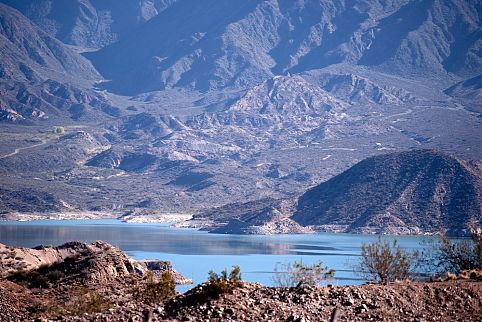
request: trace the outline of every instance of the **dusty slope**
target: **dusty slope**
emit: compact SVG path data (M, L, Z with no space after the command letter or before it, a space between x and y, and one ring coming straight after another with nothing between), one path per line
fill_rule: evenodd
M418 283L340 287L289 289L281 289L264 287L258 284L246 284L241 288L236 289L233 294L226 294L217 299L210 298L203 289L202 285L185 294L181 295L166 303L143 304L130 297L123 298L113 297L119 301L108 311L74 317L64 316L64 320L73 321L141 321L148 315L154 321L328 321L336 306L338 313L338 321L468 321L472 322L481 321L482 303L482 281L459 281L424 283ZM4 321L11 321L36 316L29 312L37 304L42 303L42 297L38 295L31 296L30 291L9 282L0 281L0 318ZM49 316L48 311L41 316Z

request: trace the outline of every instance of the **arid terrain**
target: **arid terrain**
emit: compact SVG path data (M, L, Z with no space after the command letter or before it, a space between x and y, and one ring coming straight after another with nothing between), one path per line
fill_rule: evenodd
M201 284L183 294L177 294L165 300L148 300L145 290L149 282L146 278L146 269L151 268L174 272L168 262L137 263L118 250L103 242L97 242L91 245L73 242L54 248L22 249L2 246L1 255L2 271L14 272L24 266L19 264L28 262L35 268L28 273L5 275L0 280L0 321L29 321L34 319L76 321L328 321L336 308L339 321L482 321L482 283L481 278L426 282L401 282L384 285L376 284L357 286L333 286L326 282L327 286L321 288L308 286L285 288L267 287L252 283L243 283L227 293L215 293L209 283ZM179 282L186 282L178 274L174 277ZM38 266L40 262L51 264Z

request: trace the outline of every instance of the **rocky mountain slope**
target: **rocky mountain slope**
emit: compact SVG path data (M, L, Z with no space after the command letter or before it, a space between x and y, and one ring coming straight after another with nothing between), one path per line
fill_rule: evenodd
M23 80L34 81L39 78L65 79L67 77L91 80L97 80L101 77L87 60L71 50L63 43L47 34L16 10L4 4L0 4L1 30L0 28L2 51L2 79L9 79L22 80L19 78L23 76Z
M11 122L29 122L51 118L60 119L72 118L78 120L86 117L113 116L119 115L119 109L112 106L104 96L90 89L92 82L101 79L94 67L84 58L56 39L50 36L17 11L0 3L0 42L2 58L0 62L0 90L2 94L0 100L0 120Z
M246 204L230 205L195 216L194 220L209 219L217 223L211 228L213 232L275 233L284 232L298 232L302 230L375 233L410 234L445 232L450 235L463 235L467 223L471 221L482 222L482 174L479 163L471 164L448 155L429 150L414 150L371 157L362 161L340 174L310 189L298 197L281 201L268 199Z
M309 190L298 199L296 210L292 218L303 225L328 226L339 227L340 230L350 232L359 231L390 232L390 227L407 232L434 232L446 229L448 234L460 234L470 220L482 221L482 174L479 169L453 157L432 151L418 151L404 152L369 158L361 162L339 175Z
M67 2L60 0L2 0L2 2L17 9L48 34L67 44L78 46L84 48L99 48L117 41L123 36L158 14L177 0L161 0L123 1L121 5L118 1L79 0Z
M340 63L356 64L405 76L419 76L427 78L446 77L448 73L469 76L482 67L482 60L479 54L481 29L477 13L481 7L479 1L427 1L369 2L357 1L352 3L308 1L299 2L269 1L204 1L201 5L198 1L184 0L176 3L149 21L136 32L114 44L88 56L101 73L113 82L105 84L105 88L124 93L137 93L173 87L188 87L201 90L218 89L227 87L244 88L253 86L274 75L289 72L300 72ZM171 30L172 32L159 34L158 30ZM186 17L182 22L176 17Z
M480 113L482 113L482 74L472 78L459 82L450 87L444 91L446 94L451 96L460 101L466 105L468 110Z

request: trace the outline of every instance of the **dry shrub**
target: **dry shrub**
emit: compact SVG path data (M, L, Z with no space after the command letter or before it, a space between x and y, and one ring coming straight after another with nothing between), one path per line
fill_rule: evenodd
M301 262L296 262L284 264L278 263L275 268L275 273L273 279L275 285L281 287L292 287L315 286L320 286L325 281L333 278L335 271L323 266L321 261L311 265L305 265Z
M474 224L470 225L470 238L461 240L454 240L444 236L440 236L438 242L435 246L435 264L436 268L440 273L449 272L458 275L465 271L482 270L482 228Z
M396 240L391 243L378 237L378 241L371 243L363 243L361 249L361 256L358 269L359 273L369 280L385 283L397 280L403 280L408 279L415 275L415 270L420 262L419 252L417 251L408 252L403 250L398 244Z

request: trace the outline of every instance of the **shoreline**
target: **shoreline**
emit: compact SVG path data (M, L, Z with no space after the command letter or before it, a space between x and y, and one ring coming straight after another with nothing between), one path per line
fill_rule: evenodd
M218 232L215 230L224 225L210 220L193 219L194 213L165 212L140 214L138 215L122 212L90 211L81 211L77 212L30 213L18 213L20 212L0 214L0 222L26 222L46 220L60 221L65 220L75 221L76 220L98 220L109 219L116 220L123 223L170 223L172 228L184 228L200 230L215 234L268 235L288 235L301 234L306 235L313 234L326 233L356 235L366 235L395 236L436 236L442 234L442 232L423 232L417 229L407 229L403 227L398 230L391 229L387 232L369 231L359 230L361 231L349 232L343 231L343 227L330 225L316 226L307 226L305 231L296 230L292 232L288 231L282 232L258 230L253 229L249 232ZM462 238L466 237L464 234L459 236L449 236L453 238Z

